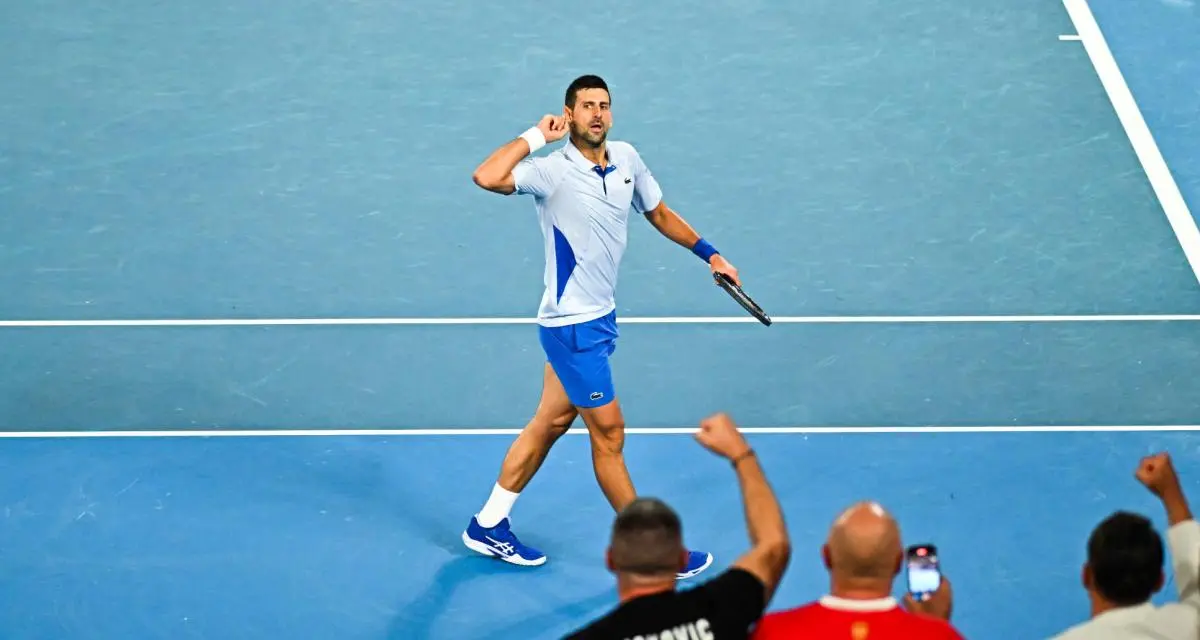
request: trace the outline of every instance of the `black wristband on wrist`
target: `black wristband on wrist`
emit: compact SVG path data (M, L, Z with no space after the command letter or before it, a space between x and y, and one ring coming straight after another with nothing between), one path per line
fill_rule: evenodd
M736 468L739 463L747 458L752 457L756 455L754 449L752 448L737 456L731 460L731 464Z

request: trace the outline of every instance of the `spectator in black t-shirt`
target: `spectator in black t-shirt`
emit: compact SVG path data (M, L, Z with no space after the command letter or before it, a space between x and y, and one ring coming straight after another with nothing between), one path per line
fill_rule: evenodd
M747 638L754 624L762 617L790 559L790 544L780 507L753 452L730 418L720 413L702 421L696 439L708 449L732 461L740 484L752 548L722 574L691 590L676 590L676 574L682 571L688 556L678 515L661 500L640 497L620 512L614 521L607 557L608 568L616 575L620 605L601 618L565 637L569 639L657 640L664 637L712 640Z

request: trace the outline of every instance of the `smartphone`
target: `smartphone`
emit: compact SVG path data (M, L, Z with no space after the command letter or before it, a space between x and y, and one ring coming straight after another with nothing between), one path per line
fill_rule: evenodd
M921 544L909 546L906 551L906 562L908 590L914 599L919 600L930 595L939 588L941 581L941 574L937 548L932 544Z

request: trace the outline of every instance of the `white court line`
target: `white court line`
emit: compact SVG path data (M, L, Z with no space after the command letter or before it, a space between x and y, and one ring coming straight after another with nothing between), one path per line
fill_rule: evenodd
M202 438L219 437L252 438L307 437L437 437L514 436L520 433L520 428L416 428L412 429L335 429L175 430L91 431L0 431L0 439L81 439L104 438ZM748 434L779 434L820 435L843 434L859 435L874 434L986 433L1127 432L1200 432L1200 425L1142 425L1108 426L1070 425L1066 426L908 426L828 427L743 427L739 431ZM625 431L630 435L693 435L696 431L695 427L671 428L630 428ZM571 428L566 435L582 435L588 432L583 428Z
M1063 0L1064 5L1103 86L1119 118L1192 269L1196 278L1200 282L1200 232L1174 179L1111 52L1086 0Z
M1081 36L1073 34L1067 35L1069 34L1058 35L1058 39L1061 41L1081 41Z
M14 320L0 321L0 328L147 327L262 326L343 326L366 325L530 325L536 323L536 318L462 318L359 318L163 319L36 320ZM1085 323L1108 322L1194 322L1200 320L1200 314L1162 314L1158 315L1014 315L974 316L791 316L772 318L774 324L888 324L967 323ZM634 317L618 318L619 324L758 324L757 320L749 316L729 317Z

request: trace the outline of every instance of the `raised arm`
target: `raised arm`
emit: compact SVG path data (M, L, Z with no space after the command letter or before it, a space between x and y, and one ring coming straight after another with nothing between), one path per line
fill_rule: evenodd
M568 128L566 120L561 116L545 115L538 124L496 150L476 168L472 178L475 184L486 190L508 196L516 191L516 180L512 172L522 160L549 142L557 141L566 135Z
M1180 602L1196 607L1200 607L1200 548L1200 527L1194 519L1177 474L1167 452L1142 458L1135 474L1138 480L1162 501L1168 520L1167 540Z
M733 566L744 570L758 578L764 585L763 608L770 602L790 560L790 541L780 505L769 484L754 452L728 416L719 414L703 420L697 439L712 451L730 460L735 469L740 487L751 548L734 562Z

